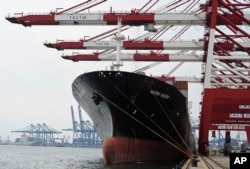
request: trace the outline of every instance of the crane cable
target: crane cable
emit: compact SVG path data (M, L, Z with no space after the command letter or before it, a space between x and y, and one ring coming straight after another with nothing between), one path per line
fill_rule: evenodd
M167 110L169 112L170 112L168 107L164 101L163 104L164 102L164 107L162 105L160 102L159 98L154 95L155 98L159 104L159 105L164 113L171 124L172 126L175 130L179 137L182 141L183 143L186 147L189 152L188 152L190 155L191 157L192 153L192 152L186 142L183 137L177 129L175 124L174 124L172 120L168 114L165 110ZM152 89L150 85L148 84L150 83L145 83L147 84L149 89ZM156 87L153 89L157 89ZM165 107L165 109L164 108Z
M125 114L134 120L138 123L140 124L156 135L171 145L177 149L184 154L186 154L184 150L183 150L179 147L174 144L166 138L162 136L152 129L139 120L134 117L127 112L119 106L114 103L103 95L101 94L91 87L95 92L111 104Z
M149 127L145 125L145 124L129 114L129 113L124 110L108 99L99 93L98 94L103 97L109 102L113 105L118 108L127 115L148 129L152 132L154 133L165 141L169 143L171 145L179 150L183 153L186 154L185 151L184 147L183 147L164 130L158 125L149 117L137 106L121 91L118 87L114 84L104 75L102 76L107 79L109 83L114 86L115 90L116 88L118 92L119 92L133 105L148 119L157 127L173 141L174 143L171 142L165 138Z

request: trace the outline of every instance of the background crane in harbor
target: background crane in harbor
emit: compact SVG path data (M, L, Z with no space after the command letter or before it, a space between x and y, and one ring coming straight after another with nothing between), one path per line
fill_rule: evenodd
M73 128L71 129L63 129L63 131L73 131L73 146L80 147L100 147L101 145L101 141L98 136L97 132L93 124L88 120L84 121L82 117L82 114L81 109L79 104L78 106L79 120L79 124L75 119L75 118L73 106L71 106L71 110L72 122Z
M28 134L29 139L25 140L26 143L27 141L28 140L32 140L32 142L36 142L39 141L39 144L44 145L55 145L55 134L61 134L62 132L56 130L44 123L42 124L36 124L38 125L31 124L28 126L19 130L12 131L12 132L16 132L26 134L24 133Z

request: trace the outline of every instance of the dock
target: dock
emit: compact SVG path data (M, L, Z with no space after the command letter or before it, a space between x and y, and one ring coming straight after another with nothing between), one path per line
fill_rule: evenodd
M217 155L203 156L199 155L197 159L188 160L186 164L181 168L183 169L201 169L216 168L229 169L230 163L230 157L228 156L224 156L223 154L219 153L215 154ZM196 161L193 161L194 160Z

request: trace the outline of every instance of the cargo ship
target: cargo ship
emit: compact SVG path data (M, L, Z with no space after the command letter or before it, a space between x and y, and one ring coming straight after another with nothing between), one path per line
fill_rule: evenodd
M44 146L44 144L43 140L39 140L31 137L25 134L23 134L19 137L21 138L16 138L15 142L14 143L15 145L28 146Z
M74 97L80 105L86 112L92 120L99 136L102 141L102 147L104 163L109 164L140 162L179 162L192 157L194 146L192 132L187 109L187 99L183 93L187 94L187 89L183 90L182 92L175 87L175 84L170 84L144 74L139 74L130 72L118 71L95 71L93 72L85 73L77 77L72 84L72 91Z

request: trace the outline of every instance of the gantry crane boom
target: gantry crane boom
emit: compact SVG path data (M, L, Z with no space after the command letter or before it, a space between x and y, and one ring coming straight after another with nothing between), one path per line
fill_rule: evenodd
M152 40L145 39L144 41L128 40L122 41L121 46L122 49L127 50L179 50L181 46L182 51L183 50L203 50L207 46L206 41L198 41L194 40L190 41L150 41ZM98 41L86 41L82 40L78 41L64 41L60 40L55 43L44 43L45 46L59 50L70 49L97 49L112 50L116 49L117 43L116 41L104 41L106 40ZM241 48L233 43L229 42L217 42L219 43L215 43L215 49L216 51L222 49L229 51L241 51ZM239 44L245 48L246 48L250 49L250 43L244 42L240 43Z
M14 16L7 16L6 19L12 23L21 24L24 26L47 25L117 25L118 21L118 17L122 19L122 25L128 25L135 26L152 24L156 25L169 24L174 25L172 24L184 25L191 24L200 25L204 25L206 16L205 13L197 14L190 14L158 13L160 14L154 13L138 13L132 9L130 13L115 13L111 12L103 13L88 13L70 14L66 13L58 14L54 12L49 13L45 15L46 14L34 15L25 15L22 13L15 13Z
M171 61L175 62L177 61L196 62L201 62L203 61L203 57L202 55L188 54L171 54L163 53L159 54L154 52L146 53L140 53L136 52L138 53L122 53L120 57L121 60L126 61ZM91 54L77 54L67 55L63 55L62 58L74 61L113 61L116 57L116 53L101 54L99 53L93 53Z
M173 76L175 77L171 76L164 75L160 76L154 76L154 78L155 78L162 81L167 82L172 81L170 82L182 81L192 83L202 83L203 79L198 77L193 76L195 77L178 76Z
M84 122L82 116L80 105L78 105L78 110L79 116L80 128L82 132L84 128Z
M205 25L207 18L206 13L193 14L179 13L141 13L131 10L131 13L117 13L113 12L101 13L78 13L76 14L51 12L47 14L43 14L25 15L22 13L16 13L12 16L7 16L6 19L13 23L20 24L24 26L47 25L117 25L118 21L118 17L122 19L121 25L129 25L134 26L145 25L145 28L149 28L155 25ZM224 18L225 17L229 17L231 22L238 25L244 25L245 21L240 19L234 14L225 14ZM226 23L224 20L218 19L217 22L218 25L225 25ZM250 20L250 14L245 14L245 18L247 18L248 23Z
M75 119L73 106L71 106L71 111L72 121L73 127L73 131L75 131L79 130L79 125L77 121Z

